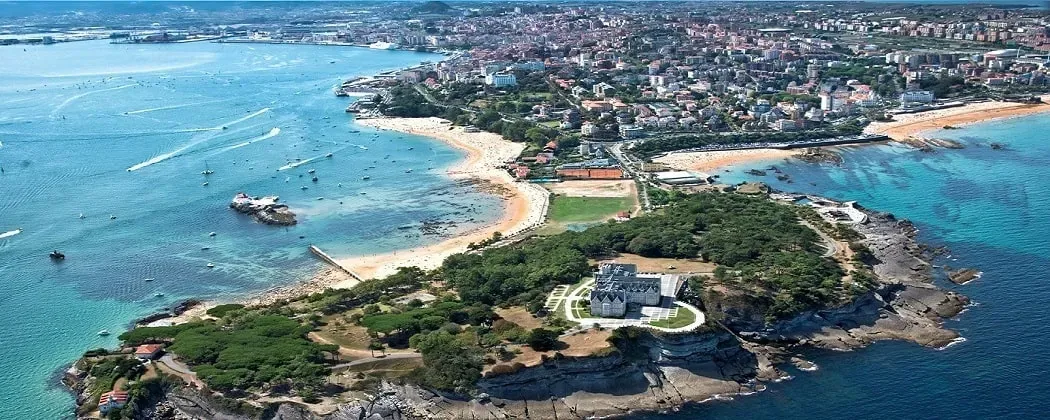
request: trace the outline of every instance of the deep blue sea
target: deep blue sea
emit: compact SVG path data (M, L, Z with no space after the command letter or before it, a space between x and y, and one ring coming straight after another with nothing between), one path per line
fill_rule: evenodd
M1050 371L1045 351L1050 347L1050 221L1050 136L1050 114L992 122L932 135L961 140L967 148L926 154L910 148L890 145L846 148L843 166L777 161L742 165L723 175L723 182L762 181L782 190L818 194L841 200L856 200L866 207L890 212L918 223L922 242L947 245L953 252L938 264L982 269L984 277L960 287L940 280L938 284L969 296L977 304L946 324L967 339L940 351L902 342L883 342L855 352L818 352L810 355L820 368L813 373L788 369L795 379L771 385L765 392L692 407L678 414L678 418L817 419L922 419L1047 418L1050 409L1046 379ZM744 174L747 169L776 165L793 178L792 183ZM990 150L989 142L1004 143L1008 150Z
M439 55L345 47L197 43L156 45L115 45L100 41L29 47L0 47L0 272L0 418L56 420L72 413L72 397L55 382L56 372L89 348L117 345L117 336L132 320L187 298L229 299L302 280L322 266L306 250L311 243L337 256L365 255L437 242L439 238L397 228L431 218L460 222L447 233L455 234L496 218L503 202L448 179L443 170L464 155L437 141L357 126L343 110L352 99L334 97L331 89L345 79L440 59ZM260 225L226 207L240 190L255 195L277 195L299 214L299 225L287 228ZM68 255L63 263L52 263L47 254L54 248ZM114 334L106 338L95 334L105 328Z

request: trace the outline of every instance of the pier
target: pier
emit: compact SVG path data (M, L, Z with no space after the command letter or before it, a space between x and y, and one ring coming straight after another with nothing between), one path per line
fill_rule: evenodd
M320 249L314 245L309 245L309 251L323 261L331 265L337 269L349 275L358 281L362 281L366 280L348 268L340 264Z

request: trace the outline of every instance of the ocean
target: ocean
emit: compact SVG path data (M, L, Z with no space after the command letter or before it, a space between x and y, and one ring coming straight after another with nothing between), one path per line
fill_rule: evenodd
M117 45L93 41L29 47L0 47L0 299L0 418L53 420L72 416L72 396L56 382L60 370L89 348L114 347L131 321L188 298L231 300L303 280L323 266L306 251L311 243L336 256L368 255L434 243L442 238L419 233L422 220L444 221L444 235L455 235L496 219L504 208L501 200L447 177L443 171L465 155L438 141L358 126L343 109L354 99L334 97L332 88L345 79L442 59L436 54L326 46L198 43L151 45ZM265 226L227 208L232 196L241 191L254 195L277 195L298 214L299 225L292 227ZM52 263L47 254L56 248L67 255L65 262ZM95 334L104 329L113 333L106 338Z
M907 147L888 145L844 148L842 166L779 161L745 164L721 174L724 182L763 181L780 190L817 194L840 200L855 200L867 208L889 212L917 223L923 243L949 246L951 253L935 263L959 267L974 267L984 271L981 278L960 287L939 279L937 284L969 296L976 304L946 324L967 339L940 351L902 342L882 342L854 352L811 352L808 356L820 366L816 372L803 372L787 367L793 379L770 385L763 393L688 407L676 418L823 419L855 418L864 419L1046 418L1050 403L1045 396L1050 389L1045 380L1050 371L1043 352L1050 347L1050 280L1050 192L1050 178L1045 175L1050 163L1050 144L1045 133L1050 129L1050 114L971 125L962 129L940 131L932 136L960 140L967 148L959 150L940 149L928 154ZM759 178L743 171L775 165L791 177L791 183L776 180L772 174ZM992 141L1006 145L1005 150L991 150Z

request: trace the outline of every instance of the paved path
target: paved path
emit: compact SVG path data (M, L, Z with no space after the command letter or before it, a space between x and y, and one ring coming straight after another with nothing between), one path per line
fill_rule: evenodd
M185 381L194 385L200 388L204 388L204 385L197 376L188 366L181 362L175 360L170 353L164 355L158 360L156 362L171 371L176 375L180 377Z
M590 280L574 290L564 299L564 314L566 319L579 323L587 329L596 323L603 328L613 329L626 326L634 326L669 332L685 332L694 330L704 323L706 319L702 311L691 305L677 300L673 303L679 307L670 309L676 315L679 310L683 309L692 311L695 316L694 322L684 327L674 328L657 327L649 324L650 318L646 317L635 319L603 318L579 318L573 309L576 302L582 301L588 305L588 295L594 281Z
M809 222L802 219L801 223L811 229L820 236L825 243L826 250L822 256L825 257L831 257L837 254L841 249L838 242L816 227Z
M390 353L383 357L370 357L357 360L332 366L331 370L344 369L355 366L384 360L418 359L422 358L422 354L412 352L414 353Z

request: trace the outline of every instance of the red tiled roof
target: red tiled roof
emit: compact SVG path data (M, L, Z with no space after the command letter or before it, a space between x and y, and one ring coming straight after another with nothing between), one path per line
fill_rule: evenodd
M144 344L146 345L141 345L136 348L135 353L137 355L147 355L152 354L163 348L163 345L159 344Z
M99 405L104 405L109 403L114 402L122 404L127 402L129 398L128 393L123 391L111 391L102 394L99 401Z

